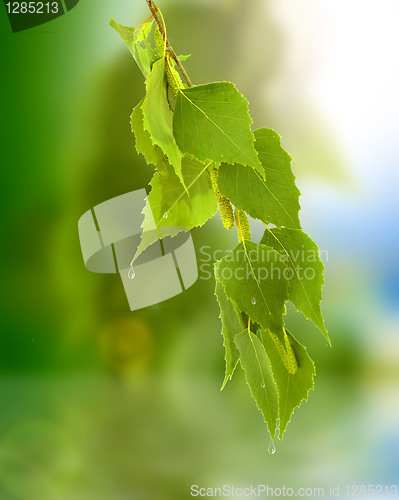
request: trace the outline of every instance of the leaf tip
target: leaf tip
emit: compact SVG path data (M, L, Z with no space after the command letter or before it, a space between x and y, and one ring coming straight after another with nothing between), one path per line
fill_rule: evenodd
M119 23L117 23L115 19L112 17L109 22L109 26L115 29L116 31L117 29L117 27L120 26Z
M227 376L227 373L220 389L221 393L222 392L227 383L231 378L232 377Z

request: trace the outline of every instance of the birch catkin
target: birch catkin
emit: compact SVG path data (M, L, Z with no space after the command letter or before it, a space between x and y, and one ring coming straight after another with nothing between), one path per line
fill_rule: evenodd
M174 67L175 63L171 57L167 53L167 58L166 73L168 84L174 96L176 97L179 91L179 89L183 87L183 83L180 76L178 72Z
M174 96L176 97L179 91L179 89L183 87L183 83L179 74L175 68L175 61L166 52L165 70L168 83L170 89ZM165 42L158 28L157 28L155 32L155 41L157 50L160 56L163 57L165 50Z
M165 44L163 37L158 28L156 28L155 35L155 42L158 53L161 57L164 54Z
M296 357L294 353L287 334L284 329L284 334L285 348L277 335L271 332L269 332L279 353L282 360L287 370L290 374L295 374L298 369L298 363Z
M234 224L234 218L233 209L231 204L229 200L223 196L221 194L218 188L217 181L218 172L215 167L211 172L211 181L213 189L216 195L219 206L220 213L223 224L226 229L231 229Z
M251 241L251 234L250 227L247 215L245 211L239 210L235 210L235 217L237 229L238 237L240 243L244 240Z

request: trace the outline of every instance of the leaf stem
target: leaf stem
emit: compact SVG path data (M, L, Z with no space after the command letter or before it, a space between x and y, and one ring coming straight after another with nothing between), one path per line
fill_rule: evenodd
M167 50L170 55L175 61L184 79L189 87L192 87L193 85L185 69L172 47L166 38L166 44ZM164 40L165 40L165 31L163 25L158 16L159 9L156 5L153 0L146 0L149 8L153 17Z
M145 24L149 21L150 21L153 16L152 14L147 18L149 19L147 19L140 24L135 30L135 32L138 32L143 25Z

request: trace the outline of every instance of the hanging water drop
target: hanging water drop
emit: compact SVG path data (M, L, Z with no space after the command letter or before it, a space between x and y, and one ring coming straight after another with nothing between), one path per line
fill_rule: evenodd
M271 440L271 441L268 448L268 453L270 454L274 454L276 452L275 443L274 445L274 440Z
M131 267L128 272L128 275L129 279L134 279L136 274L134 269L132 268L134 267Z
M253 297L251 298L251 302L254 306L256 304L256 300L255 297Z

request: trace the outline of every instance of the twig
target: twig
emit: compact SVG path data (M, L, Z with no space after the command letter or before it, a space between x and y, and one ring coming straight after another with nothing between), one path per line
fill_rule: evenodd
M167 50L170 55L175 61L180 71L188 86L192 87L193 85L187 73L178 57L167 39L166 44ZM158 17L158 8L155 4L153 0L146 0L149 8L161 34L165 41L165 33L164 28L161 22Z

